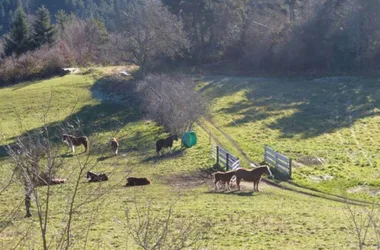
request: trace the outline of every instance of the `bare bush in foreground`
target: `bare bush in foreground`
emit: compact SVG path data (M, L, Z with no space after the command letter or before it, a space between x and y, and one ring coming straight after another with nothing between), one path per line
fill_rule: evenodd
M126 222L127 231L139 247L146 250L158 250L162 249L169 250L194 249L201 249L205 243L203 240L212 226L210 223L202 223L194 219L175 219L174 203L165 208L157 210L153 206L151 202L149 202L142 207L137 205L136 200L134 203L134 207L126 210L126 214L127 224Z

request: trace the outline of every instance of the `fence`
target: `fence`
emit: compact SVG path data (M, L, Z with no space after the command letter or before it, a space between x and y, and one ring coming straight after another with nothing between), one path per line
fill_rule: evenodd
M227 172L229 169L234 170L240 167L240 162L239 158L236 157L231 154L220 146L213 146L212 149L212 156L216 161L216 163L226 167Z
M264 159L264 161L274 166L280 173L285 175L286 177L290 179L292 174L292 159L288 158L285 156L273 150L267 146L265 146Z

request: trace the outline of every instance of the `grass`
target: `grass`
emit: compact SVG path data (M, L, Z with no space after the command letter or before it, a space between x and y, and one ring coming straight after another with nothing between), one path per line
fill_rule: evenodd
M251 193L248 186L241 192L214 192L210 179L198 182L184 178L211 166L209 136L199 127L194 127L200 140L196 146L183 152L179 151L180 142L176 142L174 156L159 158L155 156L154 142L157 138L165 136L163 130L152 122L144 120L140 114L131 107L125 107L116 103L103 102L92 97L92 85L101 78L106 70L95 74L81 75L72 75L0 89L0 111L3 138L3 145L12 141L14 137L42 126L40 118L41 107L51 96L52 108L48 122L52 126L64 121L70 122L77 117L83 121L86 135L95 139L89 159L94 163L101 159L95 166L94 172L104 172L110 175L110 181L99 185L86 183L84 176L80 181L77 204L96 194L103 194L101 199L83 206L75 213L72 234L74 240L73 249L83 249L89 223L94 221L88 233L87 249L112 249L119 248L138 249L128 234L126 228L125 209L133 208L135 199L138 206L144 206L150 199L156 212L163 212L172 202L176 201L174 220L200 221L207 222L213 225L204 241L209 249L355 249L355 243L350 224L345 215L345 204L310 197L264 185L262 193ZM297 113L297 107L275 110L269 101L267 112L264 106L251 106L256 110L262 110L265 120L241 122L238 127L229 125L229 123L256 113L250 106L244 106L247 114L240 110L228 113L226 109L235 107L237 103L246 102L252 104L244 99L249 92L250 82L244 83L248 89L239 89L244 79L232 79L225 81L221 78L213 78L205 82L215 81L217 83L207 90L207 94L215 97L214 119L224 129L233 135L251 157L257 159L261 156L262 145L251 140L270 144L275 142L274 147L291 155L306 154L307 149L296 143L304 140L308 143L319 136L302 139L302 134L294 137L297 153L290 145L291 138L282 138L283 133L277 129L270 129L272 133L259 133L267 124ZM0 248L12 249L24 237L17 248L23 249L27 248L40 249L41 243L38 231L38 222L36 216L31 219L24 219L22 206L16 210L13 220L7 220L8 216L18 204L22 205L23 199L22 189L14 183L0 197ZM59 236L67 207L67 194L73 191L75 180L72 176L67 184L52 187L51 214L49 218L49 237L54 248L55 237ZM151 178L153 185L139 188L124 188L125 179L128 174L134 176ZM68 157L65 167L57 174L63 178L73 172L77 174L77 158L82 160L87 156ZM119 139L121 147L119 156L111 157L107 143L109 139L116 135ZM8 176L11 162L8 158L2 157L1 176ZM217 85L221 84L238 84L232 88L219 89ZM306 170L317 171L310 168L296 170L296 176L302 176ZM46 188L42 187L39 192L46 193ZM22 127L19 126L18 118L22 119ZM227 143L220 134L216 135ZM64 147L62 154L68 149ZM35 215L35 206L32 211ZM137 216L133 214L135 221Z
M366 185L380 189L379 174L380 161L379 154L380 145L375 138L380 136L378 125L380 121L379 113L380 109L380 91L376 79L344 78L302 79L279 79L243 77L206 77L200 82L202 92L213 100L212 114L214 123L237 141L250 158L257 162L263 161L264 145L269 145L274 149L296 160L304 156L323 157L328 163L321 166L306 166L294 169L293 178L296 183L332 193L344 194L348 189L362 185ZM328 181L314 182L311 178L330 175L334 178ZM370 199L367 194L347 194L353 196Z

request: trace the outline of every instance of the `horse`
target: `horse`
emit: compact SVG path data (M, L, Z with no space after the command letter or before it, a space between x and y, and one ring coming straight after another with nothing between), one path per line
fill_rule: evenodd
M116 138L113 138L110 142L112 150L115 155L118 155L118 152L119 144Z
M85 152L87 152L88 144L88 138L85 136L76 137L72 135L64 134L62 136L62 141L66 143L69 147L71 147L73 154L75 151L75 146L78 146L83 145L85 149Z
M224 182L225 184L225 190L227 184L227 190L231 190L230 185L231 180L234 175L235 175L236 171L237 170L230 170L232 171L222 172L219 171L212 174L213 178L213 181L215 186L215 190L217 190L219 189L217 184L221 183L219 182Z
M54 185L62 184L66 183L67 179L63 179L54 177L49 178L48 174L47 173L43 173L41 174L40 174L38 179L37 182L37 186L41 186Z
M249 182L253 182L253 191L255 191L259 192L259 190L258 186L263 174L266 174L270 176L273 176L270 170L269 166L265 165L257 167L251 170L245 169L243 168L237 169L235 174L236 176L236 181L239 192L240 190L240 182L242 179Z
M172 152L173 140L178 141L178 136L176 135L172 135L164 139L159 139L156 143L156 151L159 156L162 148L169 148L171 154Z
M88 181L90 182L97 182L108 181L108 176L105 174L96 174L89 171L90 172L87 172L86 178L91 180Z
M128 179L127 177L127 182L125 186L138 186L147 185L151 184L150 180L147 178L143 178L129 177Z

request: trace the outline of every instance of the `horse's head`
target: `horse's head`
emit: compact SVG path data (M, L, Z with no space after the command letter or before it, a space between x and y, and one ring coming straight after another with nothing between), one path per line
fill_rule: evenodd
M174 135L173 136L173 140L178 141L178 135L176 134Z
M68 140L68 135L67 134L63 134L62 136L62 140L63 142L67 142Z
M90 171L88 172L87 173L86 177L87 179L91 178L92 173Z

